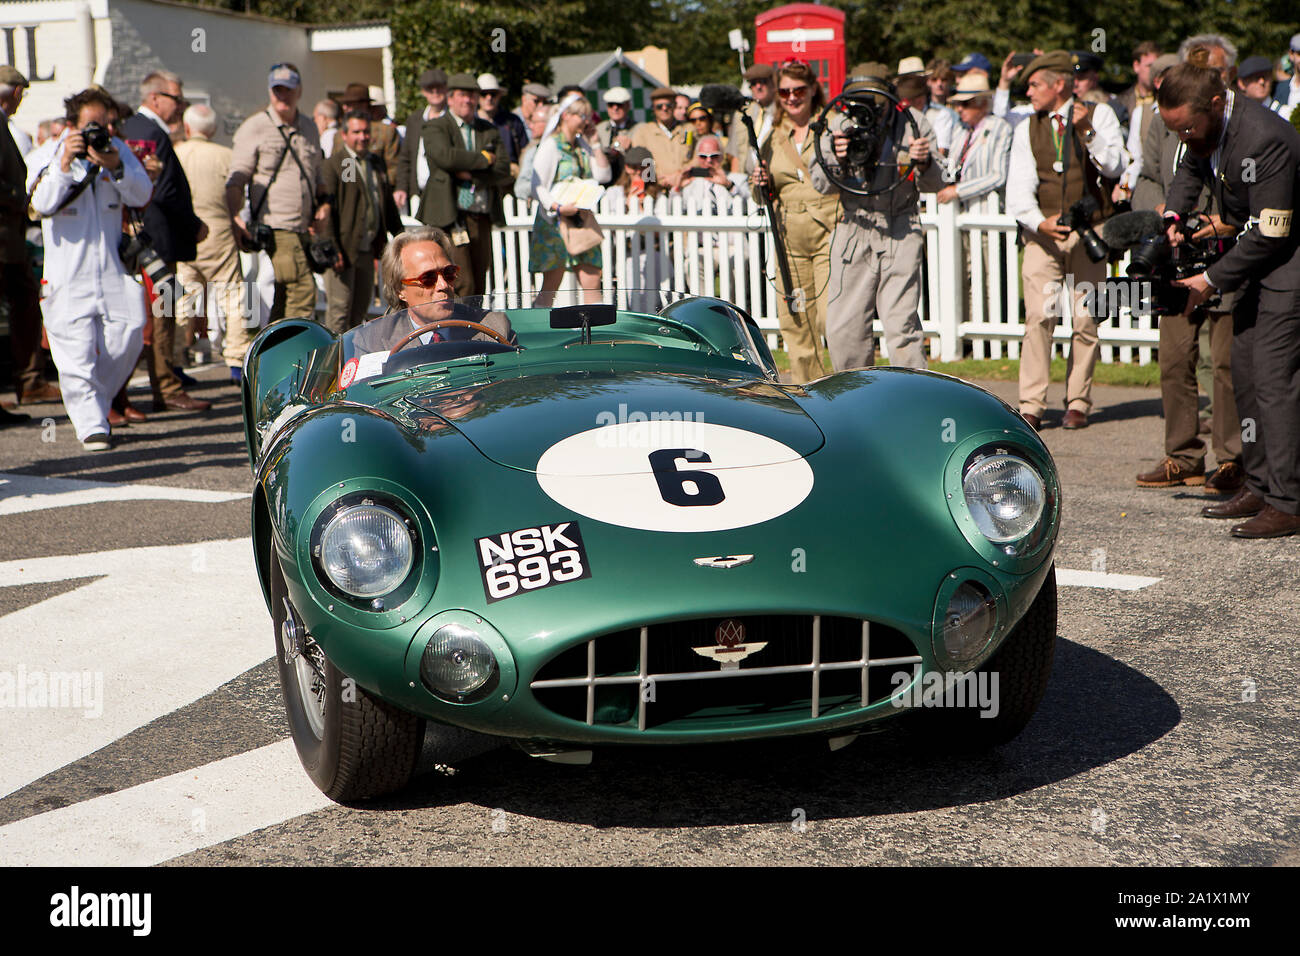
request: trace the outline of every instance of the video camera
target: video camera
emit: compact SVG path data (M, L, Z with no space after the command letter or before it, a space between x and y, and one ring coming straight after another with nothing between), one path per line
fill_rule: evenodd
M1209 220L1198 211L1181 220L1171 216L1163 217L1152 211L1136 211L1117 215L1104 224L1102 231L1104 243L1116 258L1125 250L1130 251L1130 263L1126 275L1130 282L1144 283L1151 288L1150 311L1154 314L1181 314L1186 308L1189 290L1173 284L1202 272L1226 252L1226 244L1221 238L1212 236L1199 240L1192 239L1192 235L1208 224ZM1182 242L1175 248L1169 241L1167 229L1173 221L1182 237Z

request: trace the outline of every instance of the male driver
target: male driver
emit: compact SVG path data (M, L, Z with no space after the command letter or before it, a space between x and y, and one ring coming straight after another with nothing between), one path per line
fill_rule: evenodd
M1093 263L1084 252L1078 232L1060 225L1060 217L1088 194L1099 208L1090 219L1096 223L1109 212L1112 187L1124 169L1125 157L1118 120L1108 105L1078 102L1073 96L1073 60L1066 50L1058 50L1038 56L1025 67L1028 95L1036 113L1014 128L1007 186L1007 211L1018 221L1024 245L1022 276L1026 318L1021 352L1019 405L1021 413L1034 428L1041 427L1047 399L1053 334L1064 289L1072 288L1072 338L1067 364L1067 408L1062 425L1068 429L1087 427L1093 374L1099 351L1097 320L1086 308L1086 290L1105 278L1106 263Z
M106 94L92 87L65 100L69 126L57 141L50 141L29 154L27 186L33 209L41 216L45 250L44 279L48 291L42 305L51 352L58 369L64 404L78 439L89 452L110 448L108 414L112 397L125 382L139 355L146 315L141 289L123 268L117 250L122 234L122 206L143 207L149 200L153 188L142 165L122 140L111 137L102 151L93 144L105 135L113 100Z
M1243 428L1242 459L1246 483L1232 499L1201 510L1209 518L1248 519L1230 529L1235 537L1254 538L1286 536L1300 531L1300 321L1300 233L1294 228L1293 215L1300 164L1300 133L1270 110L1227 89L1220 74L1207 66L1205 49L1192 49L1187 61L1167 71L1158 94L1161 117L1188 148L1166 199L1166 216L1184 217L1193 211L1203 185L1211 186L1224 223L1240 230L1237 244L1202 273L1178 282L1191 291L1189 306L1194 308L1216 291L1243 290L1234 312L1231 365L1235 399ZM1181 235L1175 222L1169 228L1170 242L1181 243Z
M335 240L339 255L336 263L326 274L327 310L324 324L332 331L342 333L360 324L365 318L373 298L375 258L380 255L388 235L400 232L402 227L392 196L383 157L369 151L371 122L367 111L355 110L345 115L340 147L324 165L325 188L334 198L325 233Z
M239 216L247 186L252 223L263 222L274 231L273 250L268 250L274 272L274 296L270 317L272 322L288 317L314 319L317 287L304 249L310 232L329 215L329 207L323 195L319 139L315 124L296 109L302 94L300 73L292 63L274 65L268 75L269 107L247 118L235 134L230 175L227 182L227 205L237 239L246 244L250 229Z

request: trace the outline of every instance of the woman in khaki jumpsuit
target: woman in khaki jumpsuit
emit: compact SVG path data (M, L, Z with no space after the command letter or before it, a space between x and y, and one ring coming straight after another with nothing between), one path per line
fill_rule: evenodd
M840 213L839 195L824 195L812 187L809 170L815 159L813 136L808 127L824 105L824 91L808 64L790 60L777 71L777 105L772 132L760 148L760 154L770 170L775 194L775 208L787 249L793 286L793 304L783 295L778 298L778 315L782 338L789 357L793 382L802 383L821 377L831 371L829 356L822 356L830 266L829 255L831 237ZM751 182L759 187L765 180L761 166L751 176Z

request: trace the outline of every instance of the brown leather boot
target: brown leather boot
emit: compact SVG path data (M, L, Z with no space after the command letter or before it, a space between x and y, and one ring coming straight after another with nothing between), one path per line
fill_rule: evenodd
M1245 479L1244 471L1238 463L1234 461L1221 462L1212 475L1205 481L1205 491L1219 494L1234 494L1243 487Z
M1198 486L1205 483L1204 461L1200 461L1194 466L1189 466L1166 456L1153 470L1137 475L1136 480L1138 487L1160 488L1182 485Z

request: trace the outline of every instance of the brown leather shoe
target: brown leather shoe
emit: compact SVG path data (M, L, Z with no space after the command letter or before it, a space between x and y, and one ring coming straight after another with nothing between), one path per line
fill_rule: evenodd
M127 403L122 412L126 421L130 423L143 423L148 421L147 415L137 409L133 404Z
M1204 461L1199 462L1194 466L1188 466L1166 456L1152 471L1135 476L1138 487L1159 488L1183 485L1199 486L1205 483Z
M34 389L24 391L19 397L19 404L23 405L62 402L62 397L60 389L52 383L47 382Z
M1066 429L1079 429L1087 427L1088 423L1088 419L1086 413L1074 409L1066 410L1062 423L1062 427Z
M1288 536L1300 532L1300 515L1292 515L1280 511L1270 505L1265 504L1259 514L1247 521L1232 527L1230 532L1233 536L1245 538L1266 538Z
M125 415L115 409L110 408L107 417L107 421L111 428L115 429L128 426L128 422Z
M1215 471L1205 482L1205 491L1220 494L1234 494L1243 487L1245 478L1244 471L1238 463L1233 461L1222 462Z
M1042 422L1040 416L1028 413L1021 413L1022 418L1036 431L1040 431L1042 427Z
M180 392L176 395L164 400L154 399L153 408L155 413L171 410L202 411L208 410L212 403L204 400L196 399L184 392Z
M1247 488L1243 486L1232 498L1224 502L1206 506L1201 511L1202 516L1212 518L1234 519L1239 518L1249 518L1259 513L1264 508L1264 501Z

